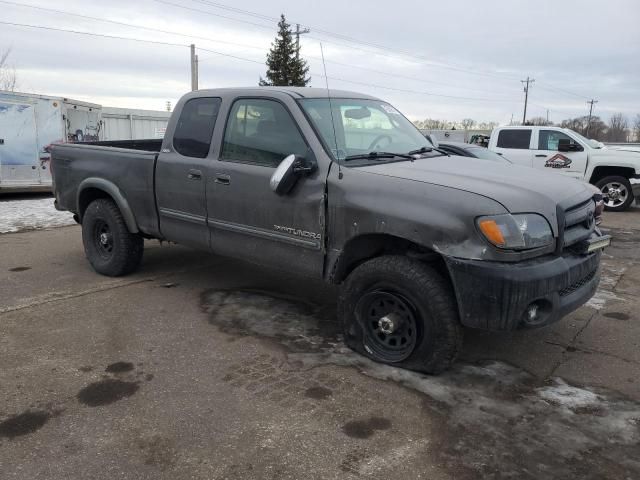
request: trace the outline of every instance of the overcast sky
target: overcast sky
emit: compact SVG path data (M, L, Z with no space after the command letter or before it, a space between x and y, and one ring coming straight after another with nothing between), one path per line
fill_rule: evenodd
M12 47L11 60L17 69L19 90L86 100L106 105L134 108L163 109L167 99L173 103L190 88L188 43L196 43L200 60L200 88L255 85L265 71L264 58L276 31L276 18L283 12L291 23L307 24L312 33L301 36L302 54L309 62L313 86L324 87L319 41L323 42L329 86L335 88L366 92L388 100L412 119L436 118L458 120L464 118L505 123L522 117L524 95L520 80L530 76L536 79L530 91L529 117L549 115L552 122L588 113L587 99L597 98L595 113L607 119L612 113L623 112L630 119L640 112L640 2L636 0L435 1L409 0L382 2L359 0L288 1L284 0L108 0L17 0L10 2L0 1L0 21L156 41L178 45L165 45L0 24L0 50ZM144 27L137 28L19 5L28 5ZM176 35L149 30L157 29L180 33ZM252 16L232 8L254 12Z

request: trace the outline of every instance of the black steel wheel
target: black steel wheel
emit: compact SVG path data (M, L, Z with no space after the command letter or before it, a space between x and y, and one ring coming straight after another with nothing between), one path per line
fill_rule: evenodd
M93 231L94 229L94 241L96 245L96 250L103 259L108 260L113 254L114 243L112 234L108 224L108 223L100 219L94 222Z
M342 286L338 304L338 317L342 323L346 344L351 348L375 361L432 374L442 372L453 363L462 346L462 328L459 321L457 306L451 285L432 267L415 259L396 255L373 258L363 263L352 271Z
M82 232L85 254L91 265L98 273L109 276L121 276L132 272L139 266L143 253L143 239L140 235L129 232L125 221L116 204L111 199L102 198L92 201L85 211L82 220Z
M418 331L415 307L405 298L400 294L392 291L376 290L363 296L357 307L357 314L361 317L364 330L364 348L383 361L393 363L403 361L411 355L417 343Z

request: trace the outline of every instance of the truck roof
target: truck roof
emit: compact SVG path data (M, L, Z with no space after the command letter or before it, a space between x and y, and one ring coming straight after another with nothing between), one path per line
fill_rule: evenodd
M245 87L225 88L198 90L191 93L195 96L210 95L218 95L257 94L262 94L267 90L274 92L288 94L295 98L328 98L327 89L323 88L303 87L285 87L277 86L275 87ZM378 98L364 94L350 91L329 89L330 98L343 98L379 100Z

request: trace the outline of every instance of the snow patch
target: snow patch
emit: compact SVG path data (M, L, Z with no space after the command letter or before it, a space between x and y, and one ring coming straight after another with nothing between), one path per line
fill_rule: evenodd
M609 301L623 301L623 299L612 292L605 290L598 290L595 294L584 306L590 307L596 310L600 310L605 307L606 303Z
M227 333L239 335L253 335L276 342L286 350L287 361L283 368L304 371L329 365L356 368L361 374L383 381L392 382L423 394L435 421L443 421L440 437L428 440L438 444L438 457L455 468L463 466L481 474L484 467L491 465L499 475L481 476L485 478L601 478L609 465L619 465L629 478L640 478L640 462L631 458L629 452L637 450L640 443L640 405L608 391L576 387L557 378L547 385L521 369L499 361L490 361L479 364L457 363L448 371L438 376L432 376L371 361L346 347L334 318L318 307L283 296L255 290L211 290L203 294L201 304L211 322ZM377 471L381 462L395 463L413 455L412 449L399 448L389 449L389 455L365 462L360 469L369 473ZM531 472L540 470L548 473L532 477Z
M55 209L52 196L47 198L14 200L0 201L0 233L19 232L19 231L57 227L71 225L75 224L72 213L65 211L59 211Z
M561 379L555 379L555 385L548 386L536 389L537 394L542 398L552 404L573 409L599 406L603 403L600 396L589 390L572 386L567 384Z

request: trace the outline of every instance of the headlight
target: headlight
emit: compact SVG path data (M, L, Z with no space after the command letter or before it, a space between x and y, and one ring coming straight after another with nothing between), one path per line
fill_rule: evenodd
M553 240L553 235L549 224L545 218L540 215L534 214L505 214L501 215L480 217L477 220L478 227L483 234L492 244L501 249L520 250L530 249L542 247L552 244Z

